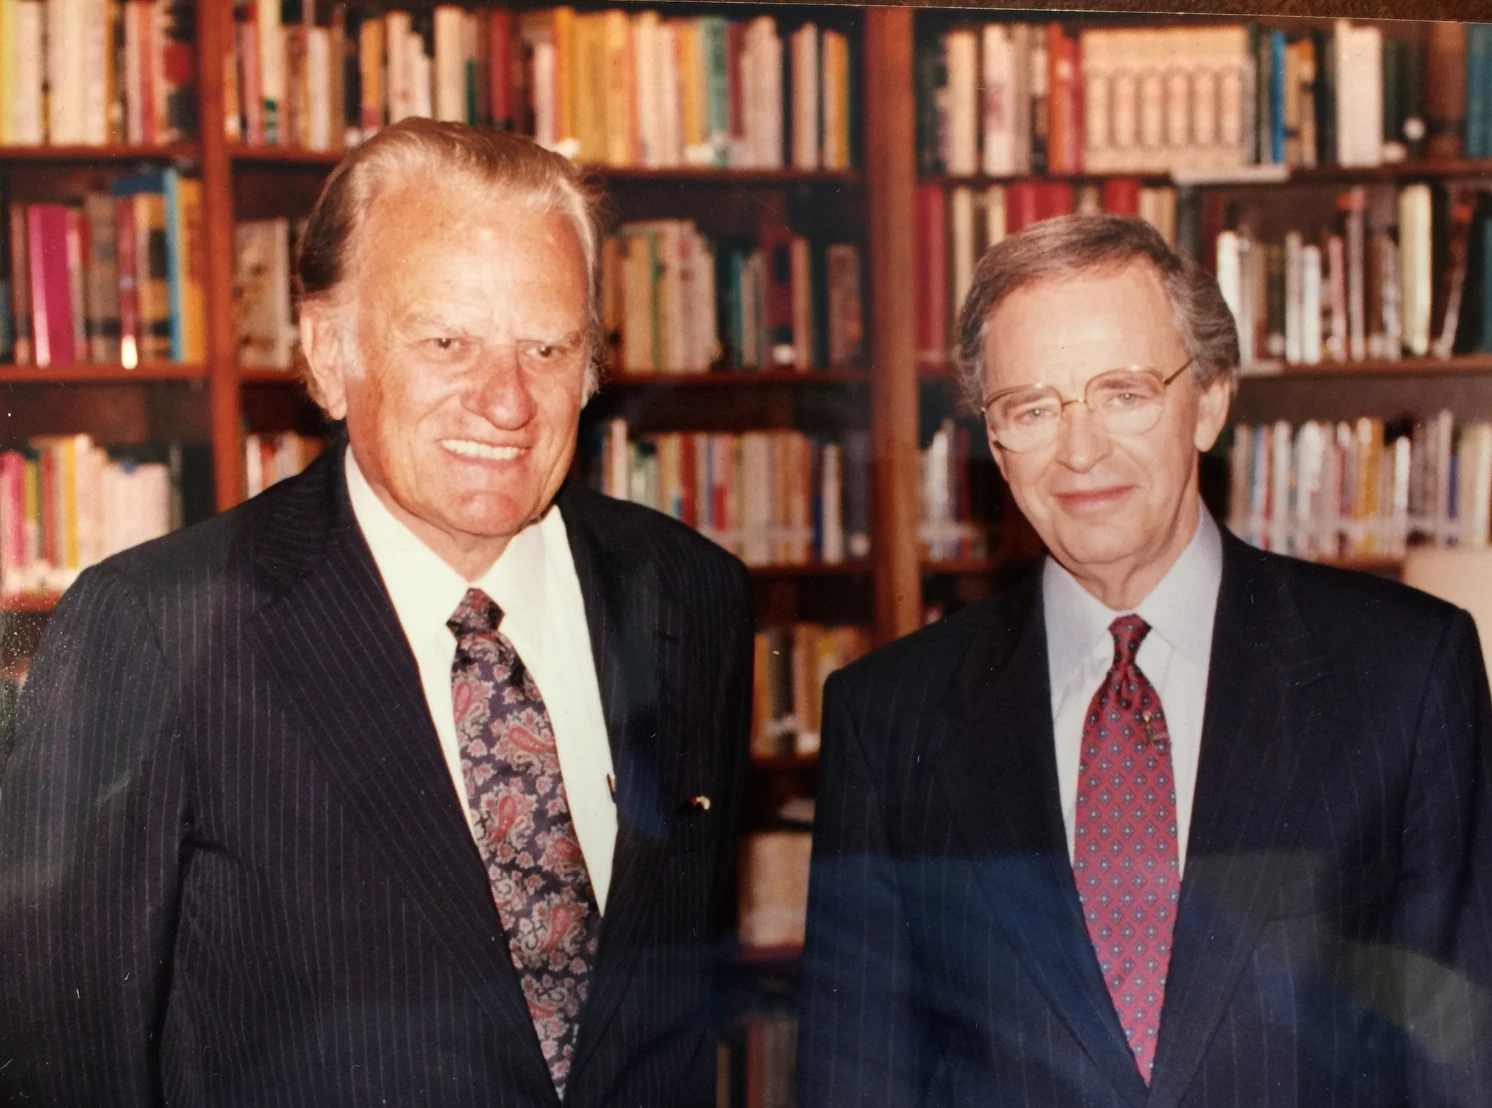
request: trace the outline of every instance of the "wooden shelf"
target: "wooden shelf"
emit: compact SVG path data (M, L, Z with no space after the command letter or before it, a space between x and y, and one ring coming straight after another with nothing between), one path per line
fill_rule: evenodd
M823 170L686 167L645 168L587 164L581 167L585 173L602 177L609 184L680 182L690 184L817 184L850 185L859 183L862 177L858 170ZM321 151L286 145L266 144L230 144L228 148L232 162L243 164L334 167L348 151Z
M790 386L819 384L868 385L871 378L866 371L855 369L812 369L803 371L777 369L773 370L722 370L688 373L614 373L603 378L602 389L679 387L696 388Z
M200 365L165 362L140 363L135 369L127 369L121 365L82 363L40 367L34 366L0 365L0 383L50 384L63 383L123 383L128 382L205 380L208 374L205 366Z
M1492 354L1472 354L1441 358L1368 359L1356 361L1324 361L1317 363L1282 363L1263 372L1242 372L1239 384L1316 377L1470 374L1492 374Z
M951 559L925 560L920 564L923 576L952 576L991 573L1005 568L1007 561L996 556Z
M751 757L750 766L757 771L769 773L798 772L816 770L819 762L817 755L789 755L770 757Z
M183 144L151 145L117 144L113 145L40 145L12 146L0 145L0 162L89 162L126 162L142 160L199 160L201 147L193 143Z
M60 594L55 592L41 592L39 593L23 593L0 597L0 612L9 613L33 613L46 614L53 610L60 598Z
M919 175L918 183L954 187L986 187L999 184L1057 182L1080 183L1099 182L1114 178L1138 179L1147 184L1225 189L1236 188L1271 187L1293 183L1348 183L1364 181L1434 178L1492 178L1492 159L1425 159L1372 166L1342 166L1336 165L1279 167L1258 165L1245 166L1236 171L1222 170L1193 173L1168 169L1012 175L1006 176L930 174Z
M840 563L769 564L747 565L751 575L757 578L808 577L851 576L870 576L873 572L873 564L868 561L849 561Z

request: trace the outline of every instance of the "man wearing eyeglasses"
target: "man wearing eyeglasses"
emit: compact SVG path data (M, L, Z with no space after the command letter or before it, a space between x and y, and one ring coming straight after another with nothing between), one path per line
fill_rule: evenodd
M1045 542L1049 556L1010 589L874 654L830 679L810 897L799 1102L807 1105L1230 1108L1492 1105L1492 714L1474 626L1466 613L1396 584L1257 551L1221 531L1198 498L1198 458L1223 430L1239 357L1234 322L1212 277L1137 219L1098 214L1047 220L1003 241L983 257L959 321L959 366L1015 501Z

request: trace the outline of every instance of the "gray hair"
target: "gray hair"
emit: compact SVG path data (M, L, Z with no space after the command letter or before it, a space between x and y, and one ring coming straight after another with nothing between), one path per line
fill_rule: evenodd
M309 217L296 256L295 289L297 304L337 298L353 268L358 233L374 201L383 192L421 178L458 179L501 194L506 202L515 198L533 204L538 210L557 212L569 220L583 249L588 281L587 359L584 394L587 400L599 385L604 348L600 293L600 252L603 195L569 160L522 136L454 123L412 117L382 129L342 159L328 179ZM298 356L296 369L313 400L325 405L303 356Z
M984 397L983 356L988 321L1003 300L1021 288L1040 281L1074 276L1081 273L1117 271L1137 262L1151 265L1162 281L1181 341L1192 360L1191 370L1198 384L1205 387L1220 378L1236 383L1239 349L1235 320L1214 278L1194 259L1173 249L1153 226L1137 217L1095 213L1061 216L1036 223L994 245L982 256L957 322L956 372L965 403L977 412Z

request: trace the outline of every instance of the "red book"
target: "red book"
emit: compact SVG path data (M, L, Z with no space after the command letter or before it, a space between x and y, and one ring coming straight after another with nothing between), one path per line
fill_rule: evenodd
M1138 178L1117 177L1105 179L1102 189L1101 207L1105 212L1124 215L1138 215L1141 183Z
M141 143L152 144L159 140L159 121L157 117L157 99L154 46L159 35L155 26L155 7L153 3L134 2L126 4L126 18L135 20L138 35L137 40L145 54L138 60L140 76L140 91Z
M919 271L917 275L917 362L923 368L942 370L946 365L946 340L948 325L947 237L944 192L938 184L917 185L915 209Z
M791 255L793 235L786 225L772 219L764 219L759 223L758 246L762 255L765 273L764 315L769 345L767 364L773 367L791 366L794 361L794 323Z
M1072 185L1068 182L1048 180L1036 183L1036 219L1041 220L1072 213L1074 209L1074 194Z
M1006 207L1007 234L1013 234L1042 218L1038 213L1037 182L1027 180L1014 182L1006 188Z
M118 271L121 362L126 368L135 368L140 360L139 292L138 293L136 233L133 198L127 196L116 199L116 260Z
M28 237L35 364L39 366L70 364L76 361L73 284L69 261L68 208L60 204L32 204L27 209Z
M245 122L244 142L251 144L261 144L265 141L264 120L264 108L260 76L260 57L258 27L251 5L248 19L235 22L236 48L241 77L240 100Z
M517 122L513 108L513 81L511 69L513 57L512 34L513 27L511 10L506 8L493 8L488 10L489 112L492 126L499 130L513 131Z
M681 458L680 462L681 474L682 521L686 526L697 528L700 522L698 518L697 505L698 486L697 477L697 455L698 441L702 436L695 433L685 433L681 440Z
M739 21L729 21L726 28L727 99L730 137L737 140L745 139L742 69L742 54L744 49L745 25Z

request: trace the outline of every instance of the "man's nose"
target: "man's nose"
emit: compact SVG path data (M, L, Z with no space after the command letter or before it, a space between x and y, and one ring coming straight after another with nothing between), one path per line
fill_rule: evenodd
M510 344L493 348L476 372L469 395L469 404L475 411L497 427L517 428L525 425L534 417L536 407L529 382L520 361L516 346Z
M1064 406L1063 417L1059 424L1056 460L1068 468L1078 472L1085 472L1103 458L1111 448L1110 438L1092 411L1081 401L1073 401Z

